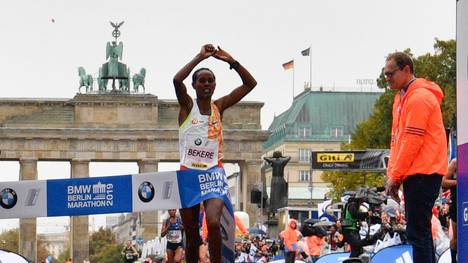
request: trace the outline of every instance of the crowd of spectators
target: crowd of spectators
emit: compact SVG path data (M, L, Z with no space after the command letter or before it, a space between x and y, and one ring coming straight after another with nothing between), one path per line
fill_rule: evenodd
M285 240L287 232L283 231L276 237L270 237L258 235L240 238L236 239L235 249L236 255L235 262L270 262L279 259L285 258L287 263L288 254L293 252L295 260L301 260L305 262L314 262L321 256L335 252L350 252L350 245L343 241L343 237L340 225L340 218L333 219L333 216L328 215L327 220L332 219L327 224L322 221L316 221L322 230L322 234L305 236L300 231L302 224L298 223L295 229L296 237L295 241ZM381 241L386 235L393 237L398 233L398 239L403 245L407 241L405 232L406 224L403 207L405 203L390 205L383 205L378 212L380 216L380 220L379 224L368 226L366 221L361 222L361 229L360 233L362 237L369 235L379 235ZM448 238L452 235L450 227L450 217L449 208L450 198L447 198L447 193L442 193L438 199L433 210L433 231L434 244L440 246L444 250L448 248ZM370 254L374 252L374 244L368 247L366 252ZM290 243L295 243L295 245L288 247Z

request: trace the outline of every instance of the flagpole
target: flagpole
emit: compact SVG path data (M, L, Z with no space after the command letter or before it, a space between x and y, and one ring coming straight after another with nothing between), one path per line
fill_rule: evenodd
M292 98L294 102L295 85L294 79L295 77L295 66L293 66L292 82L293 87L292 92Z
M282 65L284 69L284 70L288 70L292 69L292 96L294 101L295 89L295 72L294 59L291 60L287 62Z
M311 46L313 45L310 45L309 50L310 63L309 67L310 71L309 82L310 89L312 90L312 51Z

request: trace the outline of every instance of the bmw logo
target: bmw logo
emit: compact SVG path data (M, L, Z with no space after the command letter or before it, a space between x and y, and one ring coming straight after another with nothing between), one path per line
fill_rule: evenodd
M155 194L154 186L150 183L150 182L146 181L142 183L141 183L138 190L138 195L141 201L145 202L149 202L154 198Z
M16 205L17 201L18 198L16 193L13 189L9 188L4 188L0 193L0 206L6 209L10 209Z
M198 138L194 141L195 145L200 146L202 144L202 140L199 138Z

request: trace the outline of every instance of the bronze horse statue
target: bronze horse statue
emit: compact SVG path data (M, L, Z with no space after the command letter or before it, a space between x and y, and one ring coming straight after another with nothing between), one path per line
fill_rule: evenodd
M143 87L143 93L145 93L145 80L146 70L145 68L141 68L140 73L134 74L132 79L133 81L133 86L134 92L138 92L139 85Z
M79 67L78 70L79 75L80 79L79 89L79 93L81 93L81 87L83 87L83 85L86 89L86 93L87 93L93 89L93 80L92 75L86 73L85 69L83 67Z

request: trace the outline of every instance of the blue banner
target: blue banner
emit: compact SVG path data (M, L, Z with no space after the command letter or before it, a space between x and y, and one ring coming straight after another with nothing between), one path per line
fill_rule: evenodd
M321 257L315 262L317 263L340 263L349 258L350 253L330 253L332 254L328 254Z
M111 213L132 212L132 192L131 175L124 176L116 176L85 178L69 179L47 180L47 216L59 216L82 215Z
M205 171L192 169L188 170L177 171L177 176L180 192L181 203L182 207L191 207L199 203L204 200L212 198L221 198L228 195L228 188L227 181L224 169L219 167L214 167Z
M223 241L222 250L222 262L233 262L235 254L233 250L234 246L235 230L234 213L231 202L229 198L227 180L224 168L216 166L205 171L191 169L187 170L177 171L177 178L181 204L182 207L191 207L208 199L217 198L224 200L224 207L221 219L221 232Z
M372 262L387 263L396 263L394 262L403 263L413 263L412 257L413 257L412 249L412 245L400 245L396 246L393 246L385 248L381 250L376 254L372 257Z

